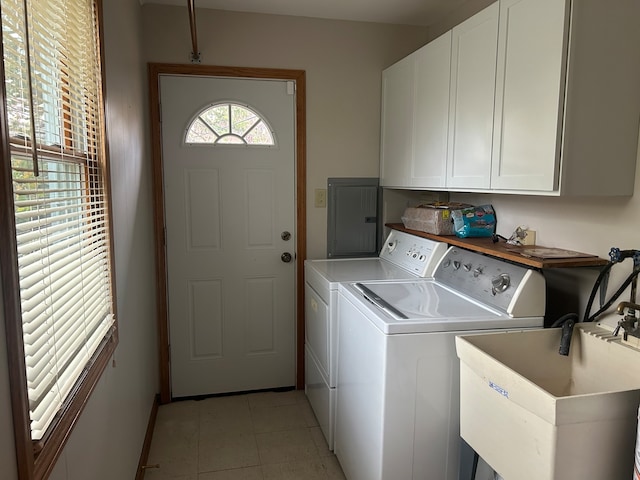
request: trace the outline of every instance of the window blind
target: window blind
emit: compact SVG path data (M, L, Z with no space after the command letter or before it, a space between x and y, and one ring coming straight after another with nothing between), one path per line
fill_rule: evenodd
M45 436L101 345L111 334L115 323L111 288L109 223L105 172L104 165L100 60L94 0L0 0L2 11L2 37L4 50L6 103L11 158L23 333L32 440L40 440Z

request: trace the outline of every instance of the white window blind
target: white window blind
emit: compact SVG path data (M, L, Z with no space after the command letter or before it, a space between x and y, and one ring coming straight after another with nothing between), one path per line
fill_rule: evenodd
M107 341L114 327L113 304L111 286L109 225L105 171L104 167L100 60L94 0L0 0L2 11L2 38L4 50L6 102L10 143L24 345L32 440L42 440L103 342Z

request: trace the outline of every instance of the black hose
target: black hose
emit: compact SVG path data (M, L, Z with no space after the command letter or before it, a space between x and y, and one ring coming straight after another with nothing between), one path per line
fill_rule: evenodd
M610 261L601 271L595 282L589 297L583 318L583 322L587 322L592 305L601 283L607 274L608 274L615 263Z
M579 317L577 313L568 313L560 317L555 321L553 323L550 327L550 328L554 328L561 327L565 322L569 320L573 320L574 322L578 322Z
M573 331L575 324L578 320L578 314L569 314L563 323L561 329L561 337L560 346L558 352L560 355L567 356L569 355L570 348Z
M636 267L623 283L620 287L611 297L608 302L604 305L595 313L588 317L585 321L594 321L596 317L610 308L613 303L617 300L624 291L638 275L640 272L640 267Z
M640 266L636 266L632 271L619 288L601 308L593 314L589 315L596 293L601 281L602 273L598 278L591 293L585 312L583 322L591 322L595 320L595 318L608 309L620 296L631 283L640 273ZM609 263L602 272L611 268L614 263Z

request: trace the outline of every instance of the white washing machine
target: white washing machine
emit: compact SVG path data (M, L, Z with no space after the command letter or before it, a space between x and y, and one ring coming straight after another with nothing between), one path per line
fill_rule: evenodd
M333 451L335 416L335 392L337 367L336 356L337 326L336 322L338 286L339 282L374 280L419 278L431 276L439 259L443 256L447 249L447 245L403 232L392 230L386 240L378 258L365 258L322 260L305 260L305 391L330 448Z
M458 478L459 454L459 365L455 349L455 336L462 333L542 327L545 307L545 281L539 272L451 246L437 267L432 279L421 279L340 284L338 314L338 373L335 452L348 480L454 480Z

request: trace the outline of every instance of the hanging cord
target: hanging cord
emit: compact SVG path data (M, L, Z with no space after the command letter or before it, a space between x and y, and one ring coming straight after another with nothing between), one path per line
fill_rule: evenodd
M26 66L27 70L28 86L30 125L32 134L31 137L31 143L33 171L34 176L36 177L40 176L37 150L35 117L33 91L31 56L30 42L28 10L27 0L23 0L25 33L25 47L27 58Z
M195 11L194 0L187 0L189 12L189 18L191 35L192 45L191 59L191 63L200 63L201 59L201 55L198 48Z

